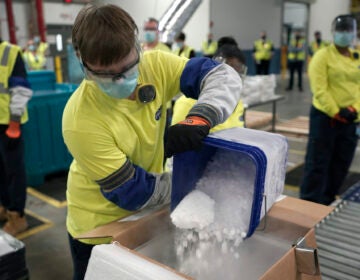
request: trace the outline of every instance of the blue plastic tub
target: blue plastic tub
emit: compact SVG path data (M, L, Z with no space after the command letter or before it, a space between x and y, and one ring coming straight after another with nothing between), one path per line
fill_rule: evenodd
M185 196L193 190L196 186L197 181L202 177L208 163L218 151L230 151L238 154L238 158L245 158L250 159L256 170L254 179L252 208L249 209L250 221L247 237L251 236L257 227L264 213L267 209L263 209L264 194L268 195L267 202L269 207L273 204L276 199L282 192L284 184L286 170L287 148L287 140L282 136L266 132L255 131L249 129L238 128L215 133L216 137L208 137L204 140L202 149L198 151L191 151L175 155L173 161L173 175L172 186L171 209L173 210ZM274 152L278 158L275 162L269 162L266 154L264 150L273 150L272 145L279 147ZM247 139L246 133L249 133L255 139L253 145L250 145L251 140ZM259 145L256 139L264 138L264 142ZM273 188L269 191L264 189L271 184ZM271 147L266 147L267 141ZM235 137L235 141L229 140ZM238 164L236 162L228 164ZM270 169L267 165L272 165ZM226 169L226 165L222 168ZM273 143L270 142L273 138Z

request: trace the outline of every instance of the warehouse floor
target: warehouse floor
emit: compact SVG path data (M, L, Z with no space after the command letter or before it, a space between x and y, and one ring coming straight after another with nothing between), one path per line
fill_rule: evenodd
M72 271L71 259L69 250L65 225L66 209L66 203L57 201L47 200L33 192L28 193L27 206L28 214L38 220L40 224L36 226L29 232L19 237L24 243L26 247L26 259L30 274L30 278L36 280L60 279L64 280L71 279ZM304 91L300 92L296 89L290 92L285 91L286 81L278 78L277 94L285 95L285 99L278 102L277 107L277 124L284 126L288 120L292 120L301 116L307 117L311 100L311 95L309 90L308 81L305 75L304 80ZM303 162L307 138L305 134L301 133L288 133L281 131L288 137L289 145L288 170L291 170ZM298 197L298 190L296 186L286 186L283 194ZM351 169L354 173L360 166L359 148ZM250 109L258 111L271 112L271 106L269 104ZM304 119L299 126L304 124ZM290 127L295 125L290 124Z

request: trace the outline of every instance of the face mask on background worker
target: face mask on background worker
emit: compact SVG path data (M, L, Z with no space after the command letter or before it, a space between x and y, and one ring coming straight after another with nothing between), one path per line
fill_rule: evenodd
M357 31L356 25L356 21L352 16L348 15L342 15L337 17L336 17L332 24L332 30L334 42L335 45L341 47L348 47L354 43L355 36Z
M34 52L36 49L35 45L29 45L28 48L28 50Z
M157 32L155 31L145 31L144 36L144 38L145 42L150 43L154 42L156 40Z
M354 35L353 33L343 32L335 32L334 35L334 41L335 45L342 47L347 47L351 45L354 39Z
M33 39L35 44L39 44L40 42L40 37L39 36L35 36L34 39Z
M184 47L184 43L182 42L176 42L176 47L180 49Z

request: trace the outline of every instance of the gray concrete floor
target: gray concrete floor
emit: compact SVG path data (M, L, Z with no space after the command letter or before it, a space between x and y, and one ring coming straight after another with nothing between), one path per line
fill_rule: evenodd
M31 195L28 195L27 204L27 209L40 216L49 220L49 227L37 233L22 239L26 247L26 259L30 274L30 278L34 280L44 280L71 279L72 271L72 267L65 224L66 211L66 207L57 208ZM304 75L304 91L300 92L296 89L289 92L285 91L287 81L278 78L277 94L285 95L285 99L278 102L277 111L277 116L279 120L287 120L301 116L308 116L311 100L311 95L306 75ZM289 143L289 168L301 163L304 159L307 137L294 137L288 137ZM358 150L352 168L353 171L359 168L360 164L359 149ZM262 111L271 111L271 104L255 107L253 110ZM297 197L298 195L297 190L291 189L285 189L284 194Z

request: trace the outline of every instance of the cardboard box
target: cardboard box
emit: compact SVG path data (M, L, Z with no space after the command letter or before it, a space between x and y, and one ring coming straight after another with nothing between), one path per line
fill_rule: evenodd
M244 265L242 279L282 280L320 279L318 263L316 264L313 256L316 252L316 244L314 226L331 212L334 208L290 197L285 197L273 205L253 236L243 242L243 250L251 253L246 256L245 262L238 265ZM116 221L93 230L87 233L77 237L78 238L112 237L114 241L118 241L121 245L126 247L135 254L141 256L158 265L164 266L187 279L192 279L169 267L165 264L156 260L150 255L145 255L139 247L154 239L160 234L168 230L172 227L169 215L169 207L164 207L155 211L131 216L122 220ZM298 249L293 245L301 238L303 244ZM300 271L305 271L314 275L308 275Z
M277 223L284 225L289 229L291 229L296 236L297 233L299 237L303 236L307 246L310 248L317 248L316 242L314 226L329 214L334 208L290 197L286 197L286 198L274 204L267 215L270 219L266 231L276 233L277 236L281 236L285 231L276 229ZM289 251L280 259L274 263L260 279L265 280L297 280L301 279L305 280L310 279L321 279L320 271L317 271L316 275L311 275L300 272L299 263L297 262L296 249L295 247L289 247Z

